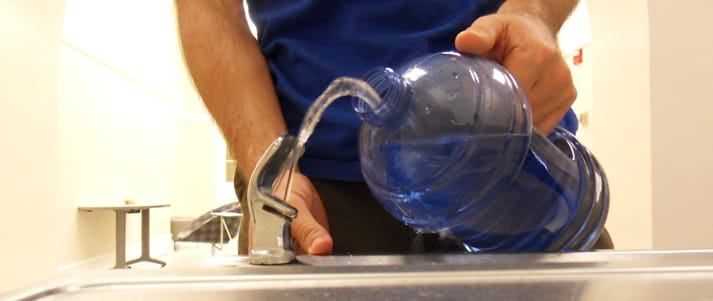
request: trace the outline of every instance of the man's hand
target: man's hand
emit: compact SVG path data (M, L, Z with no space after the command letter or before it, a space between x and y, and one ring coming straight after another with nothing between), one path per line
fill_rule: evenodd
M324 255L332 253L333 241L329 234L329 230L326 213L321 199L310 180L299 172L294 172L293 177L290 196L288 198L288 202L298 210L298 215L296 219L292 221L291 226L296 252L299 254Z
M558 123L573 103L576 97L576 90L573 84L570 71L559 50L555 35L550 26L535 16L526 14L500 12L495 14L482 17L476 20L470 27L459 34L455 40L455 46L460 52L478 55L497 61L505 66L515 77L527 95L531 106L534 126L544 134L548 134Z

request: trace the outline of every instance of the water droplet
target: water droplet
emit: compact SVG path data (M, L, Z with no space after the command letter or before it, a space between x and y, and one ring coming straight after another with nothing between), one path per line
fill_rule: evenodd
M459 74L455 72L454 72L451 74L453 79L457 79L459 78Z

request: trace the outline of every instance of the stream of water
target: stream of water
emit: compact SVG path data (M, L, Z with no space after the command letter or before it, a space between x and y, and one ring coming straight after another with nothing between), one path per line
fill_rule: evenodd
M287 185L282 196L284 201L289 201L289 192L291 187L292 175L296 170L298 160L303 153L305 145L315 128L326 108L336 100L343 97L348 96L359 98L372 108L376 108L381 103L381 99L378 94L369 84L362 80L356 78L346 77L341 77L332 81L322 94L315 100L306 113L297 136L297 144L287 160L289 167L283 176L278 177L278 187L280 181L286 181Z

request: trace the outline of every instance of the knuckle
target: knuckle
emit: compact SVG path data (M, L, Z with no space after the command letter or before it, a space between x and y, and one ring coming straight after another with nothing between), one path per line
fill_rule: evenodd
M555 45L551 45L547 43L543 43L538 47L536 49L533 55L533 59L537 62L542 64L547 63L552 63L556 60L562 60L560 55L559 50Z
M555 75L554 79L558 85L566 88L569 89L574 87L572 77L570 72L568 68L560 68L559 72L556 72L556 77Z
M311 240L318 235L321 229L319 225L312 218L310 214L306 214L292 221L292 234L294 238L304 245L308 245Z
M301 238L300 241L304 243L305 246L309 246L311 242L319 233L319 228L315 225L313 223L302 228Z
M479 26L479 24L484 23L491 22L495 20L497 20L498 16L493 14L491 15L486 15L475 19L471 24L471 26Z
M578 96L578 92L576 88L572 88L574 89L571 89L571 93L569 99L569 106L571 106L576 100Z

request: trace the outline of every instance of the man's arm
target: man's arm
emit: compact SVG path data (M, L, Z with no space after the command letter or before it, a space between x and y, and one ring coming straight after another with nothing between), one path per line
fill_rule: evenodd
M577 5L580 0L507 0L498 11L498 13L509 13L530 15L541 20L546 23L551 33L555 36L558 32L563 24Z
M257 43L249 31L241 1L218 1L176 0L178 21L184 57L195 84L207 108L222 130L227 142L248 178L263 152L279 136L288 132L280 110L266 63Z
M231 0L176 0L179 28L184 57L195 84L207 108L221 129L247 180L251 175L254 167L266 149L278 136L287 132L266 61L249 29L241 1ZM326 216L322 202L308 178L300 174L295 174L289 201L299 212L298 216L292 223L293 236L299 251L315 254L331 253L333 241L329 235Z
M479 18L471 26L456 37L455 44L459 51L480 55L500 62L513 74L527 94L532 111L534 126L545 134L549 133L558 123L576 99L576 90L573 84L570 71L559 50L556 36L559 29L577 4L579 0L509 0L504 2L497 13Z

